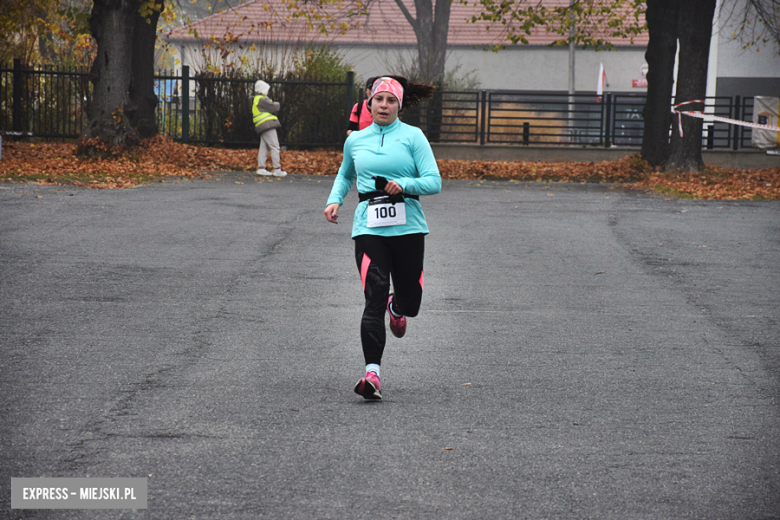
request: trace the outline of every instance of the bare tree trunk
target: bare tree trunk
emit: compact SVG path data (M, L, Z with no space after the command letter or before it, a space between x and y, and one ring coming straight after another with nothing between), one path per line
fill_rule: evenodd
M681 52L679 60L677 85L675 103L704 99L706 95L707 74L710 44L716 0L687 0L681 4L678 26ZM665 168L696 172L705 168L701 152L703 121L697 118L682 116L683 137L680 137L676 121L674 122L675 130L672 134L671 153ZM684 105L683 110L704 110L703 103Z
M431 67L431 78L434 84L441 86L444 80L446 56L448 41L449 22L451 9L451 0L436 0L435 11L435 15L432 33L433 33Z
M436 85L437 89L427 107L426 121L427 125L427 135L430 140L435 142L439 140L442 116L442 89L444 80L449 23L451 8L451 0L435 0L435 8L432 0L415 0L416 18L412 17L402 0L395 0L414 31L417 39L419 68L422 82Z
M90 30L97 43L98 49L90 74L93 85L93 96L88 108L88 126L79 148L80 153L93 153L100 142L113 147L130 147L138 144L141 137L151 136L156 133L155 110L157 99L154 93L154 47L157 24L161 11L154 11L147 17L138 13L142 0L94 0L90 21Z
M82 144L96 141L101 141L111 146L132 146L138 142L139 136L137 132L131 125L126 112L131 107L129 92L132 75L132 42L138 2L133 0L95 0L90 19L90 28L99 48L90 73L93 86L93 96L88 108L89 123ZM81 150L90 154L90 145Z
M642 158L652 165L661 166L666 162L670 154L669 134L672 117L670 110L674 77L674 68L677 45L677 25L670 20L677 20L681 2L675 0L647 0L646 18L650 37L645 57L649 67L647 76L648 86L646 104L643 109L644 127L641 152Z
M414 31L417 39L418 55L421 76L420 80L427 83L440 84L444 79L449 22L451 7L451 0L435 0L435 13L433 0L414 0L416 18L412 17L402 0L396 0L396 2Z
M149 17L149 21L136 10L135 19L135 29L133 37L132 72L132 78L129 91L132 110L129 115L131 125L137 130L141 138L152 137L158 133L155 110L158 103L158 99L154 91L154 50L156 39L156 29L158 20L165 7L164 1L160 1L161 9L153 11Z

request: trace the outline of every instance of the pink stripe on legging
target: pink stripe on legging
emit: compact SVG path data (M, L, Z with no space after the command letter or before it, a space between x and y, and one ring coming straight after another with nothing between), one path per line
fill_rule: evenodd
M367 272L369 268L371 261L370 257L364 253L361 263L361 267L360 271L363 288L365 291Z
M424 285L424 273L425 272L421 271L421 275L419 281L419 285L420 283L421 289L422 289Z

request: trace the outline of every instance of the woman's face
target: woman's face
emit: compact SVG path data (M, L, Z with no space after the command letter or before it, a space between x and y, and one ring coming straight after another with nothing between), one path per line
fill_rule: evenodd
M395 122L398 117L399 109L398 99L392 94L388 92L378 92L371 100L371 113L375 122L382 126L386 126Z

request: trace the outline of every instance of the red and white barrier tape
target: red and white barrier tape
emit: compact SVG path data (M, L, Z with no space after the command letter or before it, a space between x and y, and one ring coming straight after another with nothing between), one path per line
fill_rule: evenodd
M780 132L780 127L755 123L727 118L704 113L700 111L681 111L677 110L680 106L688 104L699 103L704 104L705 100L693 100L677 104L672 109L672 113L677 114L680 137L683 137L682 122L682 115L686 115L708 121L717 121L742 126L778 132Z

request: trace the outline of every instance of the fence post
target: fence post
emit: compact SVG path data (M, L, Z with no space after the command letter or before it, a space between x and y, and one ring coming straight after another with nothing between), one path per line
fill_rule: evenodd
M709 151L710 150L714 148L714 133L715 129L714 125L708 125L707 128L707 136L706 147Z
M485 145L486 121L487 97L487 91L482 89L481 94L481 118L479 130L480 138L480 145Z
M605 126L604 147L608 149L611 145L612 137L612 97L612 93L606 93L605 98L605 106L606 110L605 119Z
M189 140L189 66L183 66L182 69L182 125L182 143L188 144Z
M524 122L523 125L523 144L527 146L530 142L530 123L528 122Z
M736 151L739 149L740 143L740 132L741 126L737 125L732 125L733 143L733 150ZM741 97L737 95L734 100L734 119L741 120L741 112L740 107L741 101Z
M23 95L22 95L24 80L23 82L21 61L18 57L13 60L13 98L12 121L13 132L22 132L23 110Z
M442 115L443 105L443 99L442 82L438 80L432 96L429 101L426 112L426 127L428 139L433 142L439 142L441 138Z
M342 123L347 124L344 131L345 135L349 125L349 121L354 100L355 75L354 71L348 71L346 74L346 117L342 119ZM359 99L358 102L361 103L362 99ZM362 98L362 96L358 97Z

